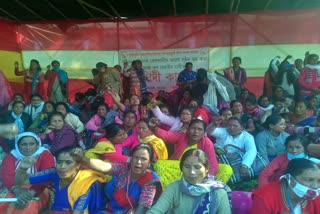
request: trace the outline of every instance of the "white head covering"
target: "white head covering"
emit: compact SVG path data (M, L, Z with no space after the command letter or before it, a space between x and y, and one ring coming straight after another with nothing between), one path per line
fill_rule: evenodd
M42 146L40 138L35 134L31 132L23 132L16 137L15 142L15 149L11 151L11 153L16 159L20 160L20 161L26 157L19 151L19 148L18 143L21 138L26 137L33 137L38 143L38 148L36 152L27 157L31 157L36 156L41 154L45 151L48 150L43 147Z

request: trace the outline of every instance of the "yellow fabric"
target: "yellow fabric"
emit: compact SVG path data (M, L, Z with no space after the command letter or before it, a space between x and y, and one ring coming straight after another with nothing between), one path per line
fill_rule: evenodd
M168 158L168 152L165 144L162 139L159 138L154 135L151 135L143 138L139 138L139 140L140 142L145 144L148 143L152 146L157 156L158 160L167 160Z
M218 164L219 167L216 175L215 175L219 181L221 181L225 183L227 183L230 179L233 173L232 167L230 165L224 164Z
M89 158L94 158L99 159L101 154L112 152L116 152L114 145L109 141L102 141L104 142L99 142L93 149L89 149L86 153L85 151L85 156Z
M74 179L70 185L68 189L68 199L71 206L73 209L74 204L78 198L86 193L89 189L92 184L96 181L103 183L107 182L109 180L104 176L106 175L90 170L79 170L79 171ZM88 214L88 210L87 209L82 213L84 214Z
M171 183L176 180L177 180L181 179L182 173L180 169L180 161L178 160L158 160L154 165L154 169L158 174L160 176L160 180L164 189Z

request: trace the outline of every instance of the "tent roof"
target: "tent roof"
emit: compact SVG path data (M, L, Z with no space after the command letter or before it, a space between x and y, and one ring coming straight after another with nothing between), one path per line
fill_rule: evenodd
M302 9L320 7L320 0L2 0L0 3L0 17L14 21L23 22L43 20L85 20L89 19L136 18L143 18L152 17L190 15L228 13L238 13L269 10L279 10Z

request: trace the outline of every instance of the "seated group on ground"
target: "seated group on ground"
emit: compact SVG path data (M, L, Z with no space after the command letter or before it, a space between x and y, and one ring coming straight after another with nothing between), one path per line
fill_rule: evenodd
M43 74L38 60L31 60L29 69L19 71L19 64L15 63L15 74L25 76L24 94L16 93L5 103L1 103L0 148L0 213L51 213L55 214L78 213L222 213L320 213L320 144L320 82L317 78L320 68L318 55L307 53L304 61L297 58L294 64L290 64L288 55L281 63L277 57L272 60L265 74L263 95L257 97L245 87L247 76L245 69L240 67L241 57L233 57L231 66L223 70L223 75L218 72L209 72L201 68L194 72L192 62L187 62L177 79L178 88L170 93L162 90L155 94L147 91L147 78L140 60L133 61L131 65L109 67L100 61L93 70L92 88L83 93L76 93L74 102L69 102L67 71L61 70L59 61L54 60ZM44 91L45 80L49 87Z

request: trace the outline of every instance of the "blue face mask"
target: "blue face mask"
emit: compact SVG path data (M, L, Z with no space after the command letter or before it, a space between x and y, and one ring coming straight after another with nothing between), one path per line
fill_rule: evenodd
M298 158L305 158L306 157L305 153L301 152L303 153L298 154L294 154L287 152L287 156L289 160L295 159Z

